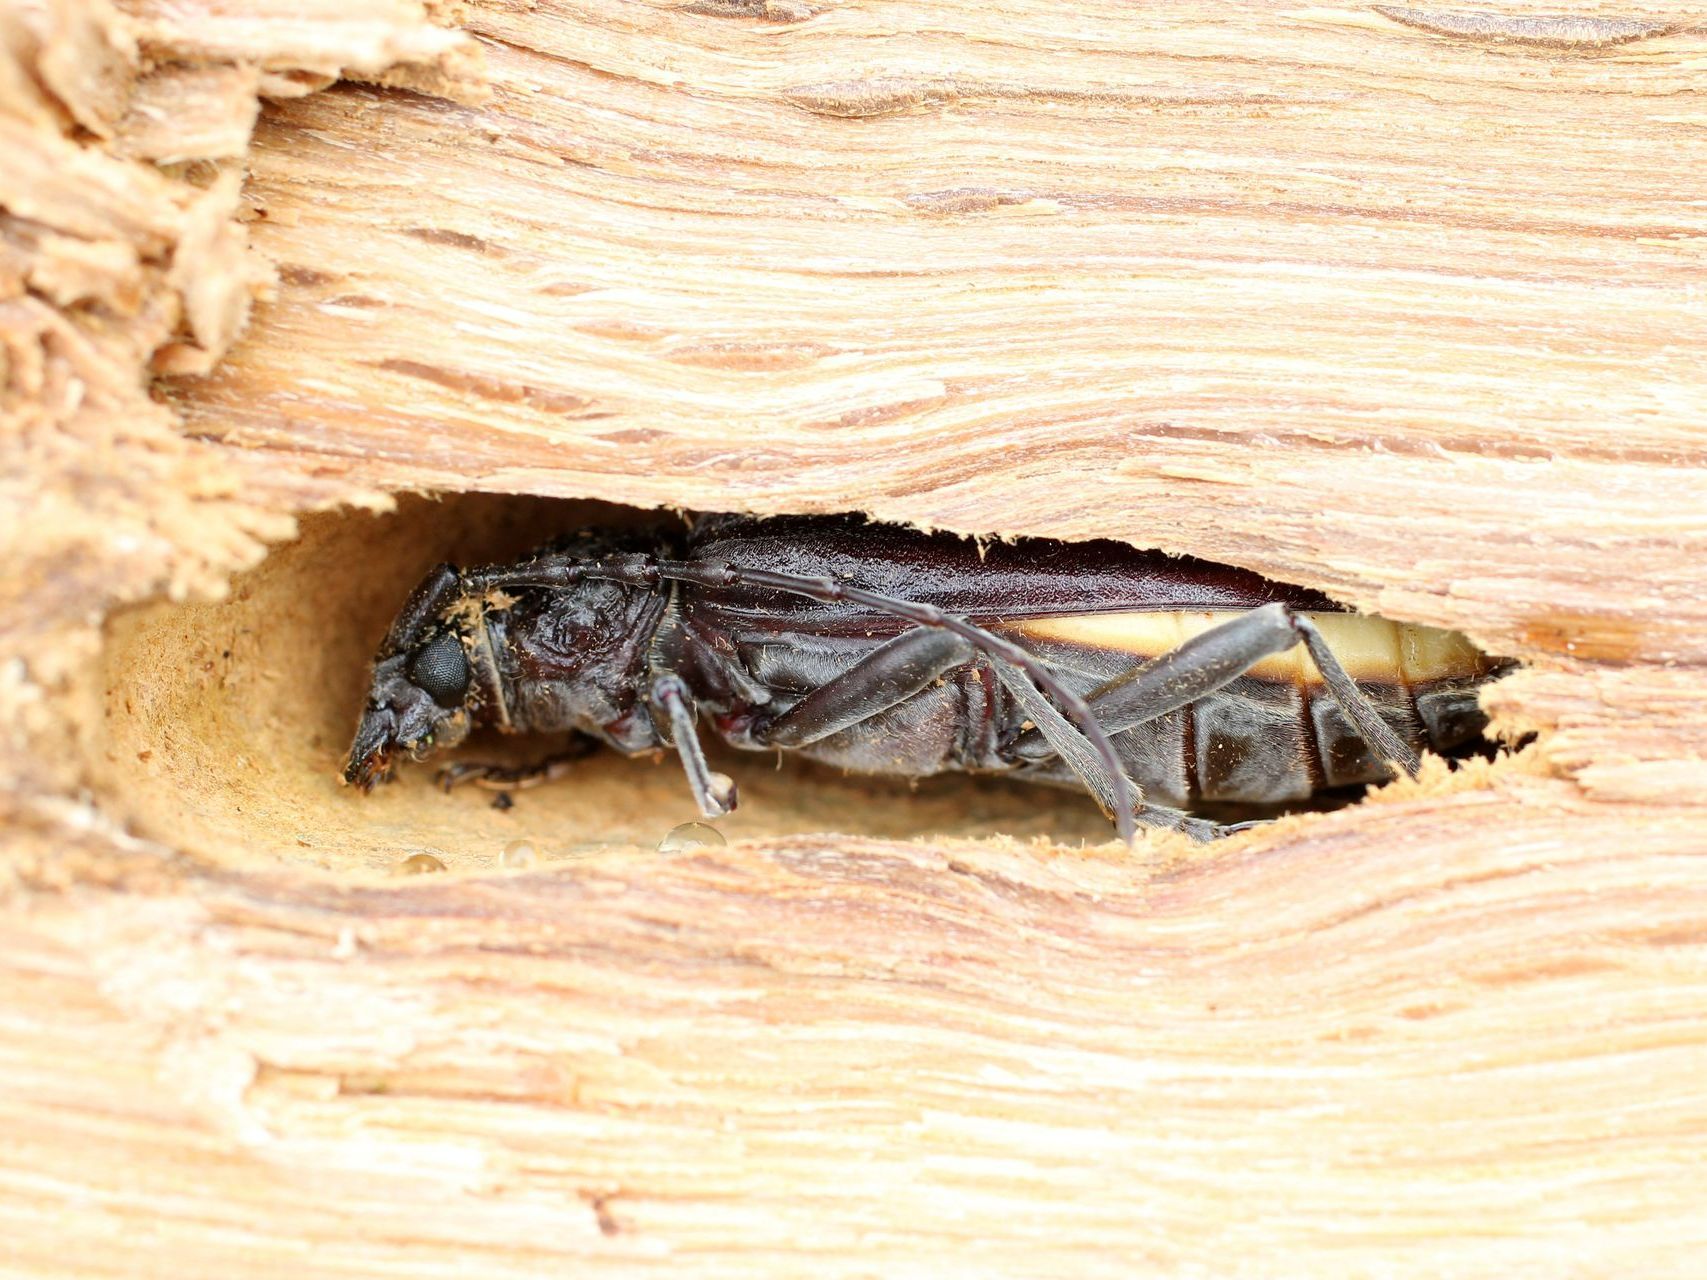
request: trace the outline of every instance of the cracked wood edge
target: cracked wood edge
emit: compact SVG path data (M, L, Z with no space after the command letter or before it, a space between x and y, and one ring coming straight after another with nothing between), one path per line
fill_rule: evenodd
M1629 1267L1673 1275L1705 1240L1692 1168L1707 1114L1698 1088L1707 909L1693 818L1682 809L1644 825L1639 858L1622 849L1615 809L1575 803L1566 784L1531 774L1477 794L1474 825L1427 797L1399 798L1290 832L1283 858L1255 843L1220 859L1089 857L988 842L933 847L804 837L649 858L614 855L535 874L354 881L276 871L212 872L139 846L62 848L25 875L3 958L17 1032L0 1070L8 1134L29 1161L0 1174L0 1214L24 1264L47 1266L40 1185L83 1185L75 1201L52 1195L59 1265L97 1273L143 1221L174 1275L219 1275L231 1246L202 1222L239 1222L247 1275L296 1274L305 1242L329 1275L471 1266L500 1277L571 1264L600 1275L652 1264L728 1276L812 1266L837 1275L906 1266L927 1250L984 1274L1362 1271L1407 1275L1545 1264L1561 1248L1560 1221L1593 1221L1569 1246L1584 1275ZM93 1123L114 1145L103 1174L86 1166L73 1139ZM1491 847L1482 832L1523 815L1525 840ZM97 882L64 865L80 855L103 870Z

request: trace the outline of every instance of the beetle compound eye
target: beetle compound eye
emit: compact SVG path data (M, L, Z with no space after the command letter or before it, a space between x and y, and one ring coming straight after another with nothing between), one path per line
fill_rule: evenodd
M469 667L459 637L447 631L415 652L409 664L409 679L433 698L442 708L453 709L460 706L465 699L470 677Z

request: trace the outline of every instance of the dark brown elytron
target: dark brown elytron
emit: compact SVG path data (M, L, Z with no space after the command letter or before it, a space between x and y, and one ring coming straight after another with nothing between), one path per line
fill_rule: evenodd
M986 545L845 518L706 517L683 535L588 532L550 546L518 564L432 571L408 599L381 647L344 778L368 790L402 751L418 761L485 725L513 733L584 735L631 755L673 746L702 812L713 817L734 807L733 785L707 767L697 736L701 722L738 749L792 751L855 771L913 777L964 770L1088 789L1127 838L1139 822L1213 838L1229 829L1189 813L1284 804L1417 769L1419 750L1451 753L1479 741L1478 689L1498 667L1459 635L1347 612L1321 595L1224 566L1135 550L1122 544L1031 541ZM458 764L442 776L518 784L534 773Z

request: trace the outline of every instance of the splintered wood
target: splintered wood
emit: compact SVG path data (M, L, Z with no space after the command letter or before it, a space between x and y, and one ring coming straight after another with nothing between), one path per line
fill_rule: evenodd
M1488 7L991 3L265 4L87 0L0 11L0 759L3 850L0 1269L21 1276L706 1274L1693 1274L1707 1231L1707 372L1704 25L1654 9L1516 1ZM1408 624L1455 629L1528 665L1485 696L1515 755L1386 787L1347 811L1295 817L1204 850L1166 836L1119 848L1084 799L967 782L906 790L746 759L728 846L655 847L690 811L669 769L602 757L505 812L414 775L364 801L336 784L370 652L412 579L438 559L504 555L610 510L564 499L705 510L849 511L985 536L1112 537L1243 565Z

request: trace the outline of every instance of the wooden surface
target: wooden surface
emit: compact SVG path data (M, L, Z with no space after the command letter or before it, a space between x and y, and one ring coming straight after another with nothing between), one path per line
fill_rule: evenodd
M630 1273L643 1266L702 1274L1689 1274L1707 1223L1707 431L1702 14L1601 4L1440 10L1388 6L759 3L198 8L136 1L8 11L0 67L0 322L7 432L0 436L0 753L6 875L0 907L0 1265L17 1276ZM496 554L610 511L581 500L646 507L869 513L972 533L1115 537L1242 564L1404 620L1457 627L1530 665L1487 696L1520 753L1200 850L1163 836L1123 850L1074 797L957 782L905 790L747 759L729 847L662 856L652 846L687 807L668 768L604 758L506 814L413 776L364 803L335 784L368 653L414 575L441 555ZM404 879L390 869L424 851L450 872ZM543 856L526 872L498 865L518 837Z

